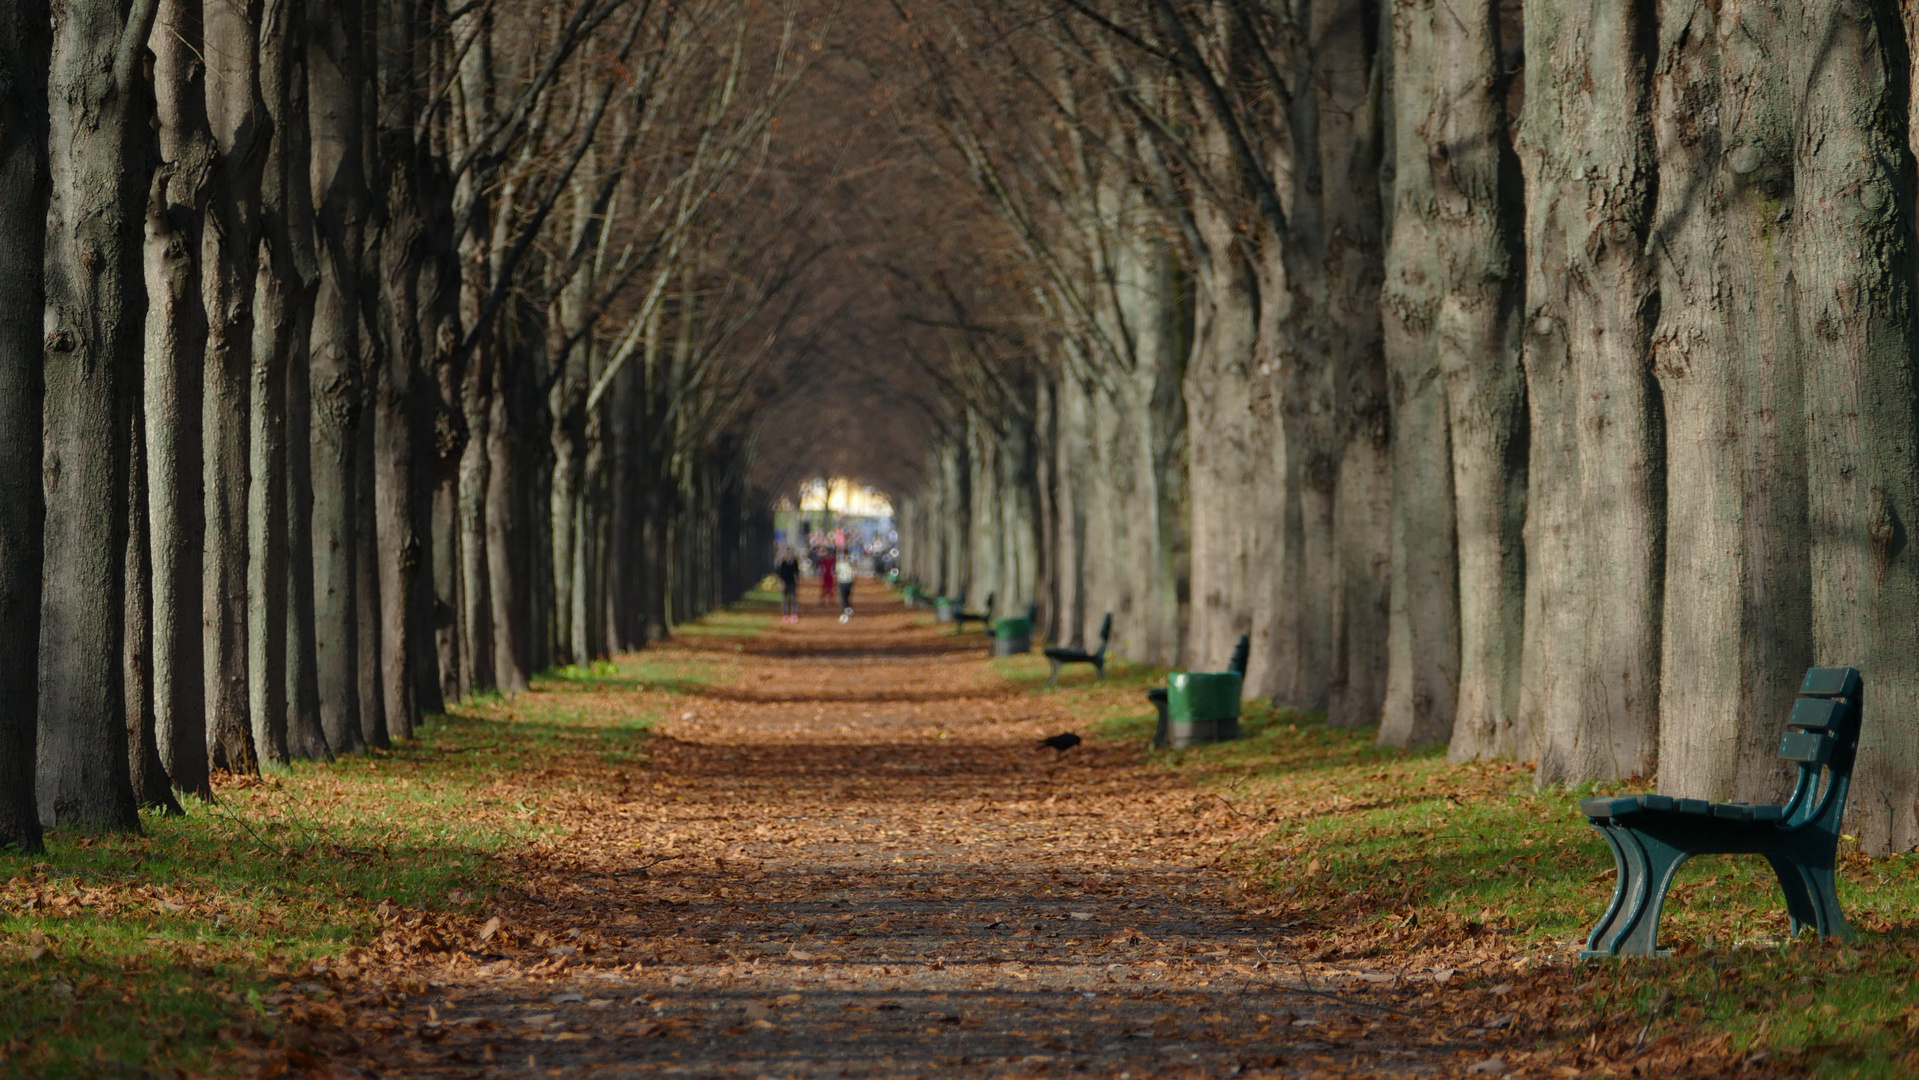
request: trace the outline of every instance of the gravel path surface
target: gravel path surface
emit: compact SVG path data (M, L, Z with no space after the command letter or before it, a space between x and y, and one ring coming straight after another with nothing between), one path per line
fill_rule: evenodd
M1006 685L984 661L981 635L956 636L890 604L843 623L818 611L750 638L688 638L658 652L722 660L733 678L679 689L640 766L608 769L574 791L569 830L527 858L527 894L506 901L491 953L481 953L397 999L396 1015L421 1036L402 1075L760 1077L1450 1075L1476 1059L1457 1042L1430 1046L1421 1029L1422 975L1304 964L1288 949L1288 928L1262 914L1264 893L1216 866L1218 848L1196 824L1196 789L1131 748L1094 740L1062 755L1034 748L1039 738L1075 727L1055 698ZM609 692L591 707L629 707Z

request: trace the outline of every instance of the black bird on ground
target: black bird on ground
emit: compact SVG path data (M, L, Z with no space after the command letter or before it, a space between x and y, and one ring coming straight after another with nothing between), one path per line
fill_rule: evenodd
M1077 734L1068 732L1052 736L1040 741L1036 748L1051 748L1057 752L1062 753L1080 744L1082 740Z

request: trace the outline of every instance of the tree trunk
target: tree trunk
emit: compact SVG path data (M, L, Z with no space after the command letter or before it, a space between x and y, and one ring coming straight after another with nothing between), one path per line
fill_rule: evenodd
M141 407L128 410L131 423L128 480L129 529L125 554L126 605L124 653L125 698L130 784L140 806L159 808L170 814L182 813L157 750L154 704L151 598L152 579L149 544L145 425Z
M1529 331L1526 364L1534 422L1529 480L1528 619L1526 627L1531 706L1543 734L1537 776L1542 784L1652 775L1656 757L1664 495L1657 396L1648 365L1648 338L1656 303L1647 245L1655 181L1649 123L1650 10L1609 0L1561 0L1527 9L1526 52L1537 72L1526 100L1525 142L1534 159L1527 228Z
M1307 145L1315 147L1320 161L1303 179L1307 201L1316 198L1324 202L1317 228L1305 228L1306 247L1315 252L1329 364L1324 374L1335 406L1336 478L1332 507L1334 613L1327 704L1329 722L1350 727L1379 722L1386 681L1390 588L1391 479L1389 390L1381 337L1380 291L1383 274L1383 217L1377 180L1385 151L1381 136L1385 112L1384 55L1364 3L1313 4L1309 71L1317 113Z
M1524 627L1526 451L1524 374L1519 363L1525 295L1520 235L1523 194L1508 130L1504 98L1506 87L1500 5L1487 3L1432 18L1434 107L1426 146L1434 197L1439 298L1434 329L1434 353L1445 384L1457 550L1458 612L1458 685L1449 756L1455 761L1488 756L1531 758L1536 748L1521 744L1515 718Z
M523 435L529 425L517 417L514 403L530 396L523 385L524 371L509 378L502 362L490 365L489 412L483 443L488 459L485 512L486 595L489 599L494 686L505 694L525 690L529 661L527 628L530 617L526 594L529 579L526 522L529 501L516 449L528 445ZM644 620L644 607L634 613Z
M153 684L157 750L175 789L200 798L210 797L203 657L202 384L206 329L197 264L201 206L209 153L199 67L200 23L188 0L161 0L151 41L161 163L154 177L146 218L144 266L148 306L145 328L144 414L147 437L148 516L151 550Z
M1913 161L1904 91L1911 72L1901 26L1887 6L1818 0L1806 4L1789 51L1792 85L1802 88L1793 172L1800 257L1794 270L1804 356L1814 656L1819 664L1857 666L1867 681L1868 705L1847 816L1868 851L1904 851L1919 843L1919 750L1909 721L1919 707L1919 577L1908 534L1919 517L1919 455L1914 439L1915 379Z
M248 668L249 469L253 426L238 419L252 416L254 294L258 261L259 198L266 120L259 110L254 27L257 17L256 0L240 8L227 0L204 0L201 9L204 43L206 110L214 155L200 250L202 291L208 327L203 392L205 525L203 576L205 678L211 765L237 772L257 772L260 752L276 749L253 745Z
M431 343L423 340L430 297L422 296L429 244L426 218L430 177L417 137L418 79L425 60L422 38L424 6L405 0L379 0L377 31L370 39L377 44L377 171L384 193L378 243L378 323L382 337L377 373L372 381L373 483L380 622L378 641L386 734L395 741L410 738L425 706L421 690L437 684L432 665L431 535L423 535L425 481L419 471L430 450L433 417L425 367Z
M276 173L285 192L268 199L269 223L287 251L287 270L302 286L288 297L291 305L285 387L285 476L287 504L285 578L287 584L285 678L288 705L286 724L290 755L301 759L330 760L333 755L321 716L313 548L313 406L310 349L318 271L317 236L310 171L313 155L309 125L306 12L275 0L267 6L273 33L264 37L284 36L286 86L280 96L267 104L283 153Z
M490 427L495 412L489 396L496 387L492 369L497 360L497 342L489 326L461 373L458 402L468 428L458 464L457 515L461 609L459 613L465 681L469 690L499 685L494 654L493 602L489 592L487 499L491 464ZM465 50L453 88L453 109L448 122L449 140L455 156L469 153L473 140L493 119L494 93L493 23L490 8L465 13L453 22L452 37ZM493 209L491 193L483 192L470 171L458 179L453 199L474 224L460 240L460 323L471 330L476 328L493 278Z
M380 387L378 369L383 364L382 351L367 332L362 338L366 361L362 376L369 403L357 433L355 456L355 520L359 525L353 536L356 610L355 640L358 648L359 715L362 736L366 745L384 748L392 746L393 730L388 724L388 651L382 640L389 615L383 597L376 497L378 488L375 447L377 433L374 419Z
M443 714L448 703L465 697L473 688L470 648L462 631L463 591L459 485L461 461L471 435L461 404L462 373L459 358L460 261L450 242L454 227L450 184L441 159L423 154L421 191L427 194L423 220L420 302L422 360L421 399L416 440L423 459L418 463L417 532L424 540L427 564L422 573L421 615L430 634L419 639L424 649L417 661L419 710L423 713Z
M129 770L124 692L125 548L128 536L128 380L133 377L141 303L134 233L146 192L132 158L133 133L140 119L137 58L153 16L151 5L77 1L66 4L54 29L48 90L51 197L45 260L45 520L40 643L37 795L42 822L91 830L139 830Z
M358 511L366 475L357 467L364 411L360 336L361 264L367 196L362 145L360 37L350 29L362 23L357 0L328 0L311 7L306 67L311 138L310 179L315 209L316 269L309 348L311 519L315 654L321 728L335 753L355 752L367 744L361 713L360 564L361 531L368 522Z
M1789 73L1777 58L1787 52L1792 29L1772 0L1668 5L1663 18L1655 118L1661 180L1657 223L1660 314L1652 355L1664 402L1669 500L1683 510L1668 518L1661 667L1660 791L1707 800L1773 801L1782 796L1788 772L1777 755L1780 720L1813 656L1802 357L1793 311L1791 197L1793 108Z
M415 366L420 352L416 298L419 221L412 207L415 194L400 168L389 168L386 179L388 193L380 262L381 311L384 339L372 385L373 489L379 623L378 649L386 736L396 740L408 738L419 713L412 632L426 624L416 617L423 543L417 531L414 507L417 456L414 428L419 405Z
M49 23L44 0L0 0L0 71L11 73L0 85L0 847L31 854L43 849L35 790L44 504L42 481L43 314L48 196L48 105Z
M252 348L249 486L248 626L249 716L255 745L262 761L283 765L290 759L288 712L291 695L287 680L290 645L289 547L291 500L288 485L288 393L300 301L305 289L294 260L290 171L306 161L293 155L303 148L291 99L296 43L287 0L263 0L258 12L258 87L269 132L260 192L260 243L254 295L254 334Z
M1198 670L1220 670L1243 632L1249 629L1256 588L1254 566L1262 524L1254 510L1257 488L1266 481L1253 422L1252 397L1258 317L1258 280L1242 249L1231 209L1202 198L1192 208L1202 249L1194 253L1195 306L1192 357L1185 369L1183 392L1189 436L1190 562L1190 613L1180 659ZM1230 151L1216 122L1202 141L1217 172L1230 172Z
M1391 376L1393 480L1387 682L1378 738L1382 745L1404 748L1444 743L1453 732L1458 681L1459 618L1453 484L1445 390L1433 337L1440 298L1440 256L1429 137L1434 120L1433 7L1415 0L1401 0L1393 8L1393 99L1396 106L1391 228L1381 306L1385 350Z

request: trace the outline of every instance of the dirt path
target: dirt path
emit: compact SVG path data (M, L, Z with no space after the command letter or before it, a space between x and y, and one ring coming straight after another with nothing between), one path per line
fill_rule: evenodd
M1036 739L1074 726L1050 699L1005 686L982 660L981 636L954 637L889 604L844 624L812 607L799 626L779 625L755 638L695 638L669 648L734 661L739 676L726 685L683 688L641 768L618 769L583 789L579 827L538 853L535 893L508 905L488 945L389 1001L412 1035L400 1075L798 1077L1084 1075L1092 1076L1442 1074L1460 1067L1460 1045L1421 1050L1418 983L1313 972L1291 959L1285 928L1262 916L1262 892L1242 892L1195 837L1152 836L1154 822L1193 812L1196 792L1173 773L1148 767L1135 750L1092 741L1062 756L1035 749Z

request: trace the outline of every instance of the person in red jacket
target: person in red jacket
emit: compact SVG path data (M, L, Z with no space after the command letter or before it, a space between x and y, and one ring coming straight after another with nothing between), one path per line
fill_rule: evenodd
M835 601L836 583L835 573L836 563L834 553L831 548L823 548L816 559L821 581L821 603L831 605Z

